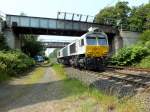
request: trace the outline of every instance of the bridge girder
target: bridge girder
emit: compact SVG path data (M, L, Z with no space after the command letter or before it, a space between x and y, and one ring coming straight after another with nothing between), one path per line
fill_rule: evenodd
M13 29L14 33L19 34L29 34L46 35L52 35L69 36L80 36L85 33L87 32L90 27L97 27L106 33L111 33L115 34L116 32L116 28L114 28L110 25L105 25L89 22L77 21L73 20L57 19L48 18L34 17L27 16L13 15L6 15L6 23L7 27Z

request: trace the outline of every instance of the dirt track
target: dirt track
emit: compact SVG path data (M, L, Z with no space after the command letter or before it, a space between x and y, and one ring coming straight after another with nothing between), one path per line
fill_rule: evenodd
M64 108L62 104L63 104L66 96L62 93L62 80L60 80L51 68L47 68L44 75L43 76L39 81L33 84L24 84L24 80L28 78L28 76L20 79L16 79L12 81L8 84L4 84L0 86L0 112L61 112L65 107Z

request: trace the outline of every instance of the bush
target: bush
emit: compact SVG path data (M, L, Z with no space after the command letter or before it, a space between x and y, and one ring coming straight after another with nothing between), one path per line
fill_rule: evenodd
M144 42L150 41L150 30L147 30L143 32L140 37L140 41L144 44L146 43Z
M146 55L147 57L149 53L148 48L142 46L136 45L134 46L120 49L117 54L114 55L111 59L111 64L116 65L121 65L123 66L132 65L141 61L141 59L143 59Z
M150 56L149 56L145 57L145 58L141 60L140 64L138 65L139 67L150 68Z
M0 71L10 73L12 74L13 73L15 74L25 71L31 67L35 64L34 60L23 53L19 51L0 51Z

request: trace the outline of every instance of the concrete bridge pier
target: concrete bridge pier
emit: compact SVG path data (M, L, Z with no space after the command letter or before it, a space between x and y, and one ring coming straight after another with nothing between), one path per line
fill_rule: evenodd
M118 34L116 36L115 34L114 41L114 45L115 43L114 47L115 53L121 48L123 47L123 41L122 37Z
M9 47L13 49L21 49L21 40L19 36L20 35L15 34L11 29L5 29L4 34L6 38L6 41Z

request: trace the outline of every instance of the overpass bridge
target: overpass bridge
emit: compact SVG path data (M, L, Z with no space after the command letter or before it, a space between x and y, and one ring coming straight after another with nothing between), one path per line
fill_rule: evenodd
M58 42L55 41L51 42L41 42L42 44L43 45L47 48L62 48L68 45L70 43L68 42Z
M72 14L70 19L67 19L67 13L63 13L63 18L59 18L60 13L59 12L57 18L52 18L34 17L30 16L14 15L7 14L6 17L6 25L5 30L4 32L7 38L7 42L8 42L10 47L13 48L21 48L21 39L20 35L25 34L44 35L49 35L68 36L80 36L87 32L90 27L97 27L101 30L108 34L110 46L112 43L115 37L118 40L116 41L120 41L119 38L118 29L115 28L108 24L100 24L96 23L93 21L88 21L89 17L90 16L85 16L85 20L83 20L83 15L77 14ZM75 20L75 16L79 18ZM119 44L115 44L118 46L119 46ZM46 43L49 44L51 47L50 43Z
M98 24L93 22L89 22L87 21L88 19L85 21L78 20L78 21L73 19L73 18L70 20L63 18L65 19L61 19L57 18L58 19L48 18L34 17L28 16L12 15L8 15L7 13L6 18L6 24L7 28L8 28L12 29L15 34L29 34L46 35L52 35L69 36L80 36L85 33L87 32L90 27L97 27L103 31L107 33L116 33L116 29L114 28L110 25L106 25Z
M43 39L45 40L40 39L39 41L43 44L42 45L46 47L47 48L62 48L66 46L70 43L74 41L75 40L47 40Z

